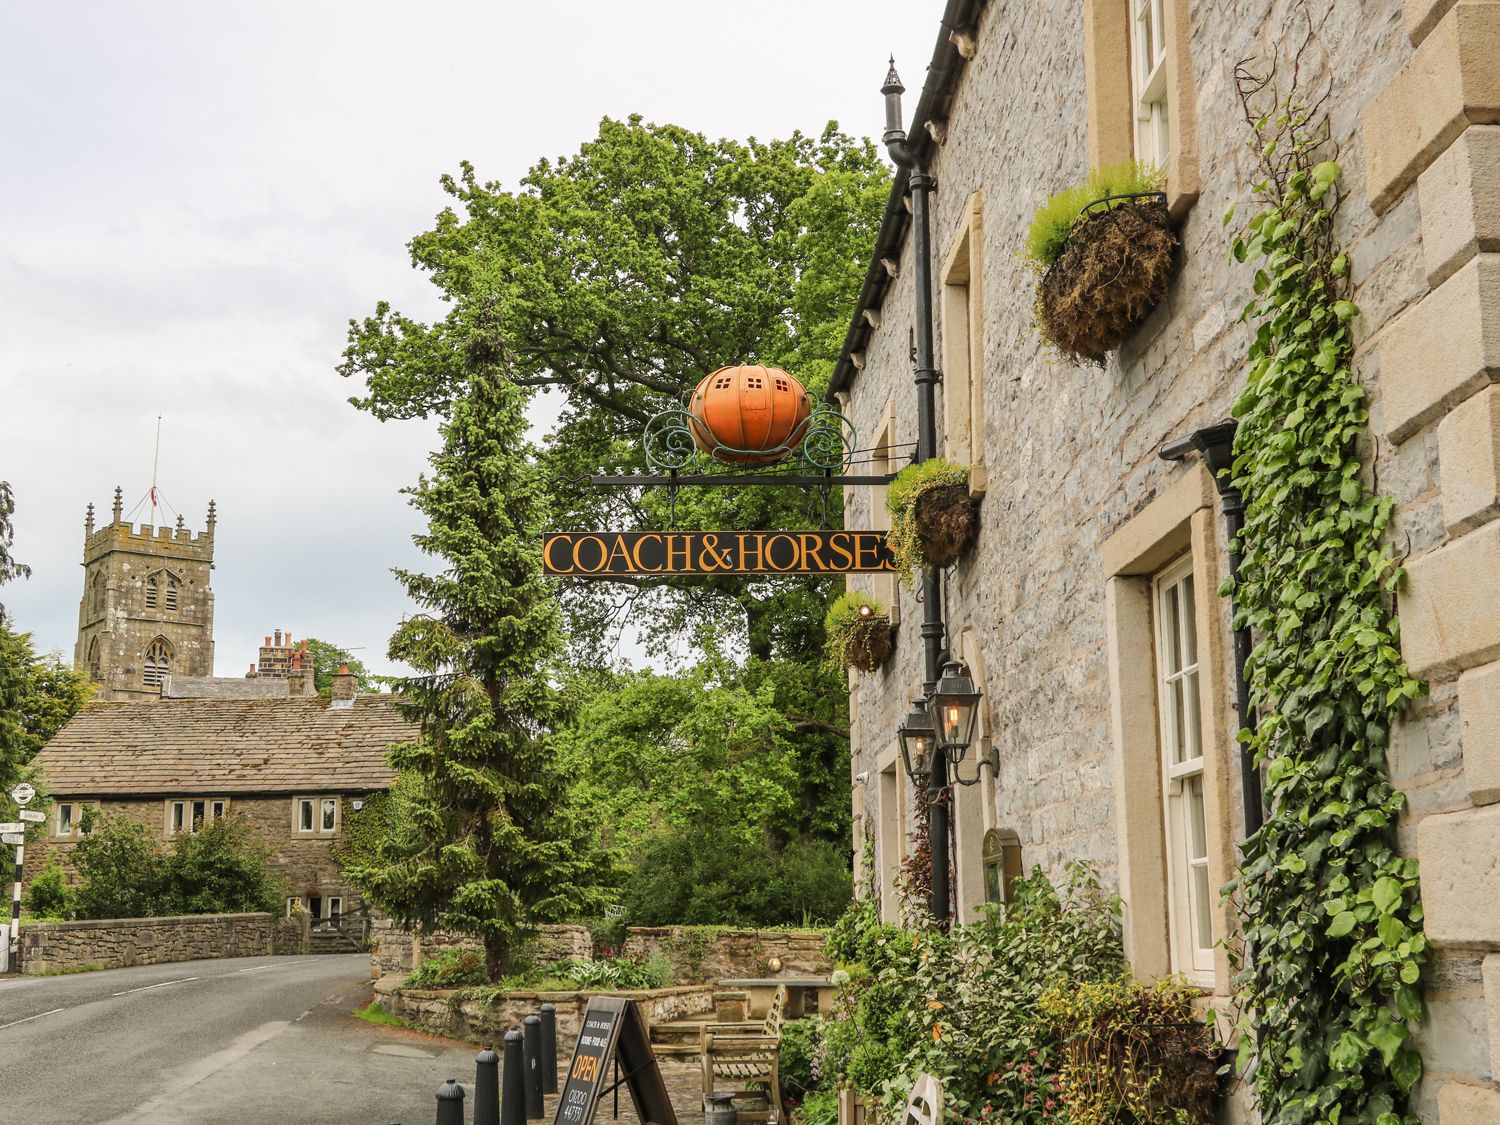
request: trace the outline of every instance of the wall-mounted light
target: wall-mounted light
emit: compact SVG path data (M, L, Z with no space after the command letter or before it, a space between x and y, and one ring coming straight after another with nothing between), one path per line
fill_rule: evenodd
M926 699L913 700L913 710L897 729L897 733L905 770L912 782L923 788L932 771L932 758L936 745L936 729L932 717L927 710Z
M939 746L953 763L961 762L971 743L980 694L963 662L954 660L945 664L942 675L932 694L937 713L937 733Z

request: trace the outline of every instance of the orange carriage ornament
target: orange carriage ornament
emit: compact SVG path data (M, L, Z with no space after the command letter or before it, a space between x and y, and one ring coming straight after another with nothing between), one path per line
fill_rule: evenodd
M734 365L721 368L700 379L685 407L672 407L651 418L644 431L643 444L648 463L656 470L683 470L701 455L723 464L758 467L776 466L797 455L810 467L828 473L845 468L853 451L852 433L839 411L815 406L801 380L778 368L756 365Z

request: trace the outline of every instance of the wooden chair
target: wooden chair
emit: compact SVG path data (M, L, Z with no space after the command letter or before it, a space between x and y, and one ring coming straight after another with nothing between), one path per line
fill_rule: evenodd
M765 1120L776 1123L781 1115L781 1099L779 1085L779 1053L786 996L785 986L776 990L769 1013L763 1021L755 1023L705 1024L699 1033L705 1103L709 1094L728 1092L737 1097L752 1095L765 1098L769 1104Z
M914 1084L902 1117L901 1125L940 1125L943 1117L943 1091L939 1082L933 1076L924 1074L919 1076Z

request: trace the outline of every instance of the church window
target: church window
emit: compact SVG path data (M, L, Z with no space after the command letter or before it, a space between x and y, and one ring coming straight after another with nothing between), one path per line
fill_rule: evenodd
M88 674L92 680L96 681L100 680L100 644L98 636L91 638L89 643L86 657Z
M170 643L163 637L158 636L146 650L144 661L143 684L147 687L159 688L165 678L170 672L170 662L172 654Z
M98 613L103 611L105 602L105 578L103 572L96 572L92 578L90 587L89 608L91 613Z
M164 608L174 611L178 608L178 583L175 577L167 575L164 593Z
M146 579L145 588L145 607L155 609L158 604L158 583L155 576L151 576Z

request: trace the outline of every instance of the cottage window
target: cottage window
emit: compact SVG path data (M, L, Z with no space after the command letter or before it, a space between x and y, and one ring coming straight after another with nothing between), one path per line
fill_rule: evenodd
M972 193L959 230L947 255L942 272L941 310L942 314L942 391L945 453L950 461L977 466L984 462L983 358L982 241L982 194Z
M227 799L171 799L167 804L167 830L170 837L183 832L192 833L210 823L223 819L227 810Z
M331 835L336 831L338 818L338 799L334 797L298 797L294 804L296 830L299 834L316 835Z
M286 899L286 918L292 918L296 914L304 909L301 896L291 896Z
M1200 695L1195 583L1190 556L1159 574L1154 583L1155 644L1162 759L1162 796L1167 850L1168 892L1174 967L1185 973L1213 973L1212 886L1209 873L1208 832L1205 806L1203 749L1201 743Z
M164 637L158 636L147 649L144 658L143 685L149 688L160 688L164 679L170 672L170 665L172 654L172 647Z
M1164 0L1131 0L1133 11L1131 46L1131 64L1135 105L1135 149L1137 160L1162 167L1166 163L1169 147Z
M1014 882L1023 874L1021 845L1017 833L1009 829L991 829L985 836L983 855L985 898L988 903L1002 904L1012 902Z
M343 913L343 905L341 896L331 896L327 898L327 917L331 920L337 921Z
M82 834L81 827L81 809L77 803L58 803L55 807L55 835L59 837L68 837Z

